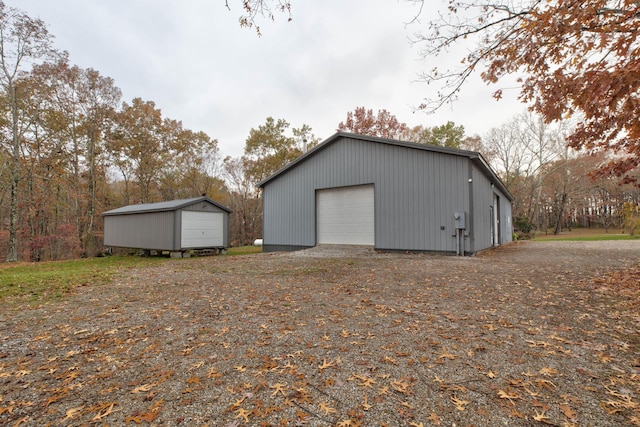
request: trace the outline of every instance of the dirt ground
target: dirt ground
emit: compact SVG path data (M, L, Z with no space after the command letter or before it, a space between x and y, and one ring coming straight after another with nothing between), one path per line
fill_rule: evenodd
M368 250L320 248L304 252L171 260L158 266L126 272L111 285L77 288L66 298L35 307L6 301L0 313L0 425L19 426L70 425L249 426L537 426L599 426L640 425L640 240L592 242L521 242L466 258L416 254L381 254Z

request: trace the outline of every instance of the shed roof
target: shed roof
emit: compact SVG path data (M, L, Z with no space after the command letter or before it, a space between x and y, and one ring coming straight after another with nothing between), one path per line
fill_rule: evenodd
M201 197L186 199L181 199L154 203L138 204L130 205L104 212L102 216L124 215L128 214L145 213L177 210L190 205L203 201L207 202L227 212L232 212L230 209L205 196Z
M347 138L402 147L466 157L470 159L472 163L479 167L510 200L513 201L513 197L509 191L483 157L479 152L443 147L434 145L417 143L363 135L344 132L338 132L327 139L257 184L259 187L263 187L271 181L288 171L323 149L342 138Z

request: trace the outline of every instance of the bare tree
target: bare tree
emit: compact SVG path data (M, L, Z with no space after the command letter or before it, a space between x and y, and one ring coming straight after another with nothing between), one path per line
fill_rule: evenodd
M531 113L523 113L501 126L493 129L484 137L483 146L489 154L492 165L501 176L505 184L515 197L514 210L514 216L526 217L528 222L542 229L547 223L546 217L543 213L546 207L542 200L544 184L546 177L562 165L557 161L565 150L566 145L560 126L547 124L541 117Z
M262 235L262 202L257 188L255 187L253 177L249 170L250 168L246 158L237 158L225 157L224 162L225 177L229 191L229 196L230 208L234 211L230 216L230 230L232 244L242 245L251 244L254 240Z
M543 208L541 199L543 184L545 179L552 170L548 170L547 166L557 159L564 145L556 127L547 124L542 117L529 113L524 113L520 118L523 128L525 145L524 146L529 158L528 169L527 174L533 178L531 190L532 194L530 217L530 221L536 224L539 229L546 228L546 218L542 213Z
M239 22L242 27L254 28L259 36L261 35L260 27L257 20L261 17L271 21L275 20L275 13L281 13L289 16L287 20L292 21L291 10L291 4L290 0L242 0L242 6L243 14L239 17ZM225 5L227 9L232 10L229 0L225 0Z
M515 118L497 128L492 128L483 139L483 146L492 160L492 165L501 175L503 181L507 187L511 190L516 179L522 174L527 160L524 148L524 137L519 126L519 120Z

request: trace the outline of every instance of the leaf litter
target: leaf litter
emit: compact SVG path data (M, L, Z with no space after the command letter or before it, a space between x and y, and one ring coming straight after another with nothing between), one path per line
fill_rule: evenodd
M468 258L418 254L389 254L366 251L335 250L176 260L123 273L112 285L77 288L71 296L34 307L6 301L0 316L0 424L9 426L102 425L226 426L323 426L528 425L589 426L640 425L640 241L612 242L529 242L512 244Z

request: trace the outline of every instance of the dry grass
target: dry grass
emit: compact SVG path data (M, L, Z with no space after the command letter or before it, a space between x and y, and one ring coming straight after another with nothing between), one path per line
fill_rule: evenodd
M574 228L570 230L563 229L563 231L557 235L553 235L553 230L550 230L546 233L542 233L538 232L535 237L535 240L584 240L588 241L611 240L618 240L639 239L640 236L630 236L629 233L621 229L613 229L605 230L601 228Z

